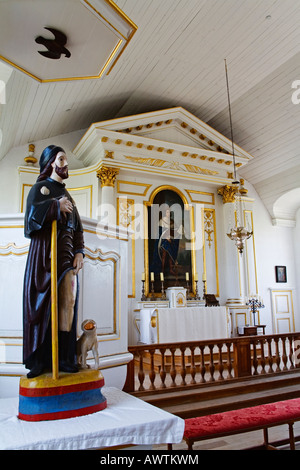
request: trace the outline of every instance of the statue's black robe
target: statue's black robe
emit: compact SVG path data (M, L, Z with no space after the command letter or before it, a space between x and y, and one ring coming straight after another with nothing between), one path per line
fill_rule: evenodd
M74 203L66 189L65 185L48 178L35 184L31 189L28 196L25 216L24 227L25 236L31 239L24 278L23 303L23 362L27 368L31 369L35 363L38 350L47 343L49 365L51 365L51 342L49 342L51 302L51 237L52 221L57 219L57 276L59 285L67 271L73 269L74 255L79 252L83 253L84 247L82 226L78 212L75 206L72 213L66 215L60 212L59 199L66 196ZM72 340L71 354L70 359L74 359L76 352L77 301L76 301L74 318L71 332Z

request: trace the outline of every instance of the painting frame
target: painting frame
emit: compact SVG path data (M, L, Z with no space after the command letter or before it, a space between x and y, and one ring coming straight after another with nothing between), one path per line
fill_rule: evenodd
M160 276L160 272L164 272L164 285L164 289L175 285L186 287L188 281L190 290L190 295L195 296L195 268L196 264L195 255L195 242L194 213L193 206L189 204L186 197L178 188L166 184L155 189L151 194L148 201L144 201L144 248L145 270L145 294L148 296L152 287L151 276L152 271L154 274L154 296L160 299L162 286ZM155 235L155 231L157 231L159 226L157 218L153 223L153 206L157 206L161 207L161 204L171 205L175 203L182 207L185 224L188 221L188 228L190 236L188 240L189 255L183 248L185 241L180 239L178 245L178 255L179 263L177 263L178 276L176 281L174 275L169 275L169 272L165 272L158 265L155 271L153 267L154 248L158 243L159 235ZM189 281L186 280L186 272L189 272ZM186 232L186 227L184 227L184 235ZM158 218L163 216L161 213Z
M287 273L286 266L275 266L275 271L276 283L287 283Z

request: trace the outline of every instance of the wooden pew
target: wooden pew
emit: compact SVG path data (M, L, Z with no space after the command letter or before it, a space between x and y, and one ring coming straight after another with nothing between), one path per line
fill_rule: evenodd
M281 425L287 424L289 428L289 437L288 442L291 450L295 450L295 438L293 428L293 423L300 420L300 398L281 401L235 410L204 416L186 419L185 422L185 429L183 438L186 442L189 450L193 450L193 446L195 442L259 430L263 430L264 438L264 448L268 450L277 450L274 446L269 443L268 434L268 428ZM168 444L168 449L172 451L172 444Z

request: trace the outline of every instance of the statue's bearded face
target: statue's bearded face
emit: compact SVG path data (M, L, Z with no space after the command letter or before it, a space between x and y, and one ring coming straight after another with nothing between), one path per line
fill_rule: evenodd
M62 179L67 179L69 175L68 174L68 166L67 157L64 152L59 152L56 157L54 163L52 164L57 175Z

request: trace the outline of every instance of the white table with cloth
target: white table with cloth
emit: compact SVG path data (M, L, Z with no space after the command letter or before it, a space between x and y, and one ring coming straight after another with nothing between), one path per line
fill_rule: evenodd
M162 308L153 310L152 317L156 316L157 343L163 343L178 342L224 338L230 337L230 319L227 307L184 307L182 308Z
M101 391L107 400L107 408L94 414L73 418L49 421L29 422L18 419L18 397L0 399L0 450L73 450L100 449L108 447L130 445L145 445L150 446L154 444L171 443L178 443L182 441L184 429L184 420L149 404L114 387L103 387Z

